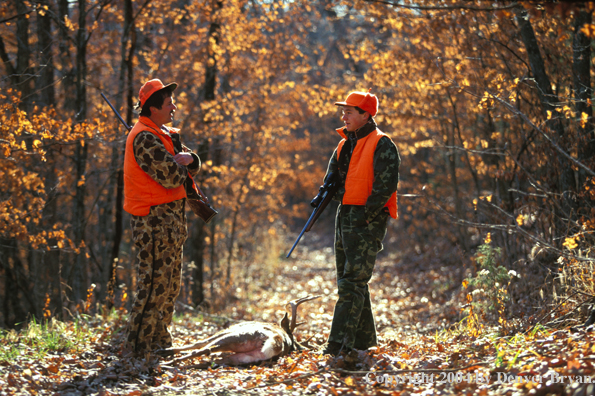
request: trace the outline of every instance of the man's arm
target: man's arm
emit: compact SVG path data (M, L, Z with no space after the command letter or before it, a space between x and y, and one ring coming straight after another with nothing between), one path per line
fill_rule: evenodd
M400 157L397 149L393 142L387 137L382 137L378 142L374 155L374 179L372 191L366 202L366 221L371 221L377 216L386 204L393 192L397 191L399 176Z
M202 164L200 159L198 155L195 153L189 148L180 142L183 151L179 154L183 153L185 156L185 154L189 154L192 156L192 160L187 166L189 172L192 177L193 177L200 171ZM172 135L172 140L173 138L176 135ZM180 163L177 159L176 162ZM179 134L178 136L177 134L178 138L179 140ZM175 160L175 155L174 158Z
M133 144L135 159L142 170L148 174L151 178L164 187L170 189L181 186L185 181L188 176L188 167L180 165L166 149L160 139L150 132L141 132L136 136Z
M177 154L173 156L174 159L178 164L186 166L190 175L194 177L200 169L201 165L200 158L195 153L191 152L183 152Z
M189 172L193 177L200 171L202 164L200 159L198 155L191 151L189 153L191 154L193 158L193 162L190 163L187 167Z

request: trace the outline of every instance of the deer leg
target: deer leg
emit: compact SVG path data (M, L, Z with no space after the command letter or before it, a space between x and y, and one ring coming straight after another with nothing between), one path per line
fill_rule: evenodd
M210 367L213 362L218 365L239 366L237 365L256 363L254 362L270 360L270 358L258 351L251 351L253 352L242 353L238 353L227 356L224 356L211 362L209 361L185 367L186 368L195 368L204 369ZM163 364L162 367L166 367L171 364L175 364L188 359L199 356L198 351L187 356L182 357Z
M196 357L208 355L212 353L223 352L233 352L233 347L227 343L226 343L224 338L220 338L222 339L217 339L205 347L200 349L199 350L172 360L163 364L174 364L182 362ZM250 355L255 353L257 354L261 350L244 353L239 353L239 355ZM198 343L191 346L182 348L181 349L189 350L194 349ZM224 364L225 362L225 358L223 358Z
M180 357L164 363L164 365L177 364L186 360L201 356L207 355L211 355L210 354L212 350L209 348L204 348L199 350L192 353L190 353Z
M220 334L217 334L205 339L197 342L193 344L175 348L173 347L161 350L156 352L161 356L169 356L185 351L204 348L206 346L212 343L222 336Z

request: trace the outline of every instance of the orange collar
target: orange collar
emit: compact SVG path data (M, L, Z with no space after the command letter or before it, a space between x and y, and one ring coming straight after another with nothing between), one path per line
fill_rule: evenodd
M140 116L138 122L142 123L144 125L153 130L157 133L163 136L168 136L168 134L160 127L155 124L149 117L145 116ZM178 133L179 129L175 128L168 128L170 127L163 126L163 128L165 128L169 134L174 133Z

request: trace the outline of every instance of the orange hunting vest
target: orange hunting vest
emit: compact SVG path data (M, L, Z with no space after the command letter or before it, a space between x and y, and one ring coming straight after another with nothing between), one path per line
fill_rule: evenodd
M342 204L347 205L365 205L370 194L371 194L374 180L374 173L373 164L374 154L378 141L384 136L389 136L377 129L367 136L357 141L351 158L345 183L345 193L342 200ZM397 196L395 191L390 197L385 207L387 207L391 216L395 219L398 217ZM337 158L339 158L341 150L347 139L342 128L335 130L344 138L339 143L337 150Z
M149 214L151 206L162 204L174 201L179 199L186 198L186 192L183 184L178 187L172 189L168 189L162 186L154 180L145 172L141 168L136 161L134 154L133 142L138 133L146 131L151 132L161 140L167 151L174 155L175 153L173 143L170 137L166 134L154 123L147 117L141 116L127 137L124 162L124 210L133 215L140 216L145 216ZM171 133L178 133L173 130L170 130Z

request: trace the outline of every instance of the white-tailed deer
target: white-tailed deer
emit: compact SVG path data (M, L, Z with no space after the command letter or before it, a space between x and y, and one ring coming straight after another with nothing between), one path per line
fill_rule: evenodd
M238 365L255 363L286 355L292 351L304 349L293 337L293 332L296 327L297 309L300 304L321 297L319 296L309 296L289 302L292 308L291 322L289 321L287 311L279 324L275 324L253 321L236 324L192 345L176 348L169 348L158 352L165 357L176 353L198 349L199 350L169 361L166 365L178 363L196 357L218 352L232 352L233 354L224 357L216 363L230 365Z

